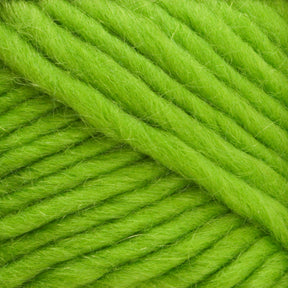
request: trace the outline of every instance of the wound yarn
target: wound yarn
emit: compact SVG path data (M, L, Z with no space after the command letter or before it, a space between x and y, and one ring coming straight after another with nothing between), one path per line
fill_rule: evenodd
M53 287L57 288L92 287L122 288L127 287L203 287L288 287L288 107L288 61L287 44L288 34L287 5L284 0L239 0L235 1L213 0L174 1L166 0L37 0L33 1L13 0L0 3L0 279L0 287Z

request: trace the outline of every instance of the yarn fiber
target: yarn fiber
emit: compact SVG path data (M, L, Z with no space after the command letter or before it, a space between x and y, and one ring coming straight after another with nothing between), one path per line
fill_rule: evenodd
M0 3L0 265L0 287L53 287L57 288L90 287L130 288L227 287L288 287L288 21L288 3L284 0L176 0L37 0L33 1L9 0Z

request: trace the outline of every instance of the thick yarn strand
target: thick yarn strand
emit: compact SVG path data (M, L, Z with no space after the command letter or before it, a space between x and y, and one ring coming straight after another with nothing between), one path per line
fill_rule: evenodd
M0 142L0 154L20 146L22 146L31 142L42 136L49 134L66 127L73 122L79 119L77 115L76 116L74 112L70 111L65 112L66 108L61 107L60 109L56 109L46 115L42 116L30 125L29 124L16 130L12 133L10 133L5 137L1 137ZM63 114L65 115L63 118Z
M103 160L103 168L98 168L98 171L95 171L95 179L85 182L81 185L70 191L64 191L53 197L48 198L34 205L27 207L18 213L8 215L0 220L0 240L6 240L30 231L59 218L76 211L96 204L116 194L122 193L128 189L129 185L135 188L135 182L141 184L144 179L152 179L159 176L158 171L164 168L158 167L153 167L153 163L145 161L125 167L120 167L127 165L129 160L132 162L134 161L127 157L126 164L123 160L118 163L115 161L114 168L111 163L111 160L105 168L105 163ZM113 186L105 184L109 181L116 183ZM138 172L142 169L146 174L142 175ZM95 193L96 189L101 190L101 193ZM126 172L127 174L127 178L122 179ZM134 176L133 182L129 179ZM34 195L34 198L39 197L39 195ZM97 178L97 172L101 177ZM39 214L43 215L40 218ZM126 157L123 155L122 159ZM49 192L53 193L54 191Z
M20 260L12 263L0 269L1 278L0 283L4 284L14 281L12 287L19 285L35 276L47 267L62 261L68 260L84 253L88 253L96 249L99 249L122 239L128 237L150 225L156 225L176 215L195 205L194 203L200 203L192 196L190 191L185 194L180 194L179 205L177 202L177 198L173 197L162 201L158 204L143 209L138 212L136 217L132 214L127 217L113 223L105 225L96 229L89 230L81 234L74 235L73 237L61 240L52 245L26 256ZM206 214L210 216L224 210L215 207L207 208ZM22 267L22 274L18 273L17 278L12 279L9 275L17 267ZM25 266L30 267L28 276ZM147 224L147 215L151 219ZM177 237L177 231L172 237ZM88 236L93 234L93 238ZM187 195L186 200L184 195ZM185 200L183 202L183 196Z
M76 187L84 182L86 186L91 184L89 180L101 175L105 174L139 160L143 159L144 156L133 151L127 151L123 150L110 153L101 157L97 157L97 159L89 159L85 162L81 162L55 175L52 175L28 186L0 198L0 217L17 211L20 209L37 201L45 199L45 198ZM16 214L18 218L23 213ZM31 225L36 224L32 220ZM15 226L13 229L18 230ZM0 240L2 236L0 232ZM35 209L37 206L33 206ZM28 220L27 216L25 220ZM3 219L5 223L5 218Z
M257 135L261 140L275 149L283 156L283 147L279 151L279 147L287 146L279 143L278 149L275 145L280 139L271 140L275 135L267 137L270 129L276 129L286 138L288 132L282 131L273 123L257 111L243 99L236 92L220 81L202 65L201 65L186 51L166 36L156 25L144 18L107 0L92 2L88 0L81 0L74 3L90 15L100 21L104 25L137 48L141 53L147 55L152 61L156 63L168 73L179 80L182 84L196 93L208 102L222 110L233 118L239 125L243 125L243 127L253 135ZM139 36L145 33L145 41ZM238 103L235 109L233 103ZM170 60L177 59L177 63ZM112 15L118 15L114 18ZM153 30L153 33L148 32Z
M47 277L52 277L58 287L63 287L68 286L72 288L82 285L86 285L98 279L118 266L139 258L157 250L177 240L176 244L173 248L177 251L178 249L190 253L190 255L196 254L212 245L230 231L237 228L241 225L240 219L231 215L226 215L211 221L207 220L217 216L217 209L210 207L208 211L201 208L184 213L172 220L135 237L122 242L116 246L91 253L83 257L64 263L61 268L59 265L57 270L45 272L38 276L35 281L26 287L44 287ZM76 275L78 270L86 274L81 280ZM138 249L143 246L147 249ZM125 254L120 252L125 250ZM208 221L205 225L202 224ZM198 229L193 231L196 227Z
M182 244L179 248L177 244L171 247L161 249L160 251L147 256L129 265L129 264L122 267L115 272L106 275L97 281L94 285L92 283L91 287L104 287L106 286L123 288L135 285L139 282L141 282L151 278L156 277L182 264L187 259L187 255L189 255L189 261L193 261L193 254L190 254L189 247L185 253L182 253ZM245 228L240 228L232 232L214 244L212 249L220 251L225 255L225 260L227 261L240 253L244 249L252 245L259 236L260 233L253 227L243 227ZM227 250L223 249L223 247L227 247L229 243L231 246ZM240 235L245 235L245 240L243 237L239 242ZM218 262L213 264L216 266L221 267ZM155 263L157 263L157 269L154 268ZM210 256L212 254L206 253Z
M153 278L139 284L139 288L155 288L160 287L167 288L172 286L182 288L193 287L193 285L204 285L220 288L230 288L246 279L255 269L263 264L264 260L277 251L277 246L267 237L261 237L246 250L242 252L235 261L233 255L230 259L226 257L226 251L233 251L234 242L233 243L223 241L224 246L218 245L206 250L200 255L187 261L176 269L171 270L157 278ZM243 237L238 237L244 240ZM233 270L238 268L239 270Z
M84 126L79 121L74 122L66 128L59 131L51 135L46 135L42 136L32 142L9 151L8 151L0 156L0 176L4 177L9 174L36 161L40 158L43 158L50 155L58 152L64 149L70 144L79 143L88 138L92 134L87 133L86 129L80 129ZM94 131L91 128L90 131Z
M214 51L212 46L195 32L182 22L170 15L164 9L148 0L127 1L123 0L116 1L123 6L130 8L137 13L140 13L157 23L166 34L171 39L177 43L186 50L202 64L208 68L214 75L232 88L239 92L240 95L248 100L252 104L254 108L279 125L288 130L287 113L287 109L272 97L267 94L261 89L257 87L236 70L218 54ZM257 133L252 134L258 138ZM85 33L82 28L81 33ZM243 125L240 121L238 125ZM110 49L105 48L106 51Z
M50 175L58 173L62 170L72 166L81 161L85 161L88 159L113 148L117 144L109 139L105 139L104 137L91 137L78 144L76 137L75 143L70 143L65 147L61 147L61 143L59 143L61 150L53 154L43 158L41 156L30 165L28 165L19 170L18 170L2 179L0 183L0 194L1 196L18 190L28 184L35 183L40 178L46 177ZM51 139L53 141L53 135Z
M167 167L197 183L226 204L233 210L241 215L257 221L273 234L284 247L288 247L288 229L287 225L288 211L283 205L258 190L253 188L234 176L219 167L180 141L172 135L149 126L126 113L95 90L60 70L44 59L27 43L14 32L0 23L0 38L2 42L0 49L0 59L5 59L5 63L14 70L23 75L38 85L42 90L52 94L59 99L65 102L74 109L95 127L108 136L125 141L143 153L149 155ZM19 53L19 48L28 56L24 60ZM40 66L42 73L38 73ZM47 72L49 77L44 77Z
M225 2L218 0L214 1L208 0L210 1L196 0L205 4L213 13L215 15L222 18L233 30L236 34L240 36L243 40L251 45L256 53L259 53L264 59L268 63L275 69L280 71L287 76L288 74L288 59L287 55L264 34L249 18L244 14L234 9Z
M98 205L89 207L82 210L78 210L73 213L68 215L64 218L57 219L27 234L22 235L18 238L14 240L12 245L10 241L1 244L0 251L1 265L5 264L13 259L31 252L37 248L62 238L69 237L101 224L107 222L122 218L130 213L135 211L162 199L182 189L188 185L187 181L177 176L173 175L165 177L161 174L161 168L159 172L155 171L155 175L150 177L149 175L144 179L134 183L134 187L130 185L126 186L127 191L111 197L103 201ZM202 193L198 193L197 198L208 201L208 197ZM151 183L147 184L150 179ZM140 184L144 187L139 187Z
M268 149L262 145L237 125L234 121L201 100L171 78L147 59L126 44L110 34L98 23L92 19L86 16L78 10L64 1L57 1L49 0L47 1L41 1L41 3L49 13L59 21L68 26L71 30L76 31L82 36L103 51L108 51L116 62L124 64L126 68L143 79L152 89L163 97L173 102L180 107L190 115L198 119L210 128L214 130L227 139L236 147L247 152L252 155L263 160L279 173L285 176L288 170L287 162L279 157L272 149ZM285 111L285 116L288 116L288 111Z
M286 97L288 90L288 78L265 62L254 50L237 35L232 30L232 29L219 19L205 7L203 3L197 3L195 0L193 1L182 0L175 3L169 0L162 0L157 2L176 17L180 19L192 28L197 31L210 42L213 44L218 53L224 57L229 57L230 60L236 68L245 73L254 81L262 86L264 90L271 94L285 105L288 106L288 101ZM224 44L228 42L227 41L239 47L235 53ZM215 32L219 29L221 29L221 34Z
M283 197L284 193L288 188L288 182L270 169L246 154L236 149L210 130L203 126L174 105L172 105L156 95L144 85L114 62L101 53L100 54L89 46L85 47L83 41L82 43L75 38L59 28L50 20L40 14L40 11L33 6L25 5L21 5L21 15L30 19L32 23L30 27L35 27L36 23L43 23L43 30L46 26L45 38L43 33L38 33L39 30L29 29L29 35L36 35L33 39L37 41L46 52L53 57L55 61L59 61L73 72L80 71L77 75L78 76L99 88L105 95L109 94L115 102L121 100L120 105L142 119L146 118L162 128L175 134L186 143L193 147L197 151L202 152L205 156L219 164L226 169L245 179L250 184L266 192L270 195L280 200L285 204L286 197ZM78 54L79 48L86 52L84 54L91 57L83 57L83 60L79 59ZM69 42L70 46L69 52L58 49ZM109 90L105 89L106 85L98 86L108 81L111 83ZM249 169L249 178L241 173ZM66 42L63 41L63 45L57 47L62 40L67 38ZM123 76L122 86L117 82ZM97 62L99 66L93 66ZM128 84L131 91L128 92ZM169 117L163 117L166 113ZM28 20L22 22L27 24ZM217 153L221 150L224 153ZM94 59L93 62L88 59Z
M279 45L286 53L288 56L288 25L287 21L278 15L277 12L259 1L245 0L237 1L233 1L229 0L229 2L243 13L249 16L251 20L259 26L262 30L262 31L266 33L271 40ZM287 9L287 2L285 7Z

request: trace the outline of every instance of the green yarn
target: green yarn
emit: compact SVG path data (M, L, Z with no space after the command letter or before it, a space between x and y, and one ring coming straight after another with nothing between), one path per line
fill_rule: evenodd
M287 19L288 14L288 5L287 1L283 0L268 0L264 1L264 3L272 8L271 12L273 12L274 9L277 13L274 13L276 16L279 21L279 14L282 18L282 21L286 19ZM260 8L267 9L264 5L264 8L263 6ZM285 22L288 23L288 21ZM259 3L261 3L260 1Z
M121 9L121 7L109 1L97 1L97 3L86 1L76 1L75 4L86 10L91 15L102 22L115 33L119 34L121 38L126 39L134 46L141 51L142 54L149 55L150 59L156 63L168 73L172 74L178 81L214 105L233 117L235 120L241 122L248 131L252 130L252 134L262 137L269 143L273 137L277 138L274 143L269 144L281 154L285 156L283 153L283 148L279 150L279 148L284 146L281 139L278 148L274 146L281 138L285 141L281 136L274 137L278 132L274 131L269 137L264 136L274 124L264 119L263 115L259 114L236 94L231 92L231 89L219 81L185 51L175 44L161 31L154 25L146 20L126 10ZM258 119L261 121L253 121L253 125L251 125L251 116L247 119L247 115L252 115L254 119ZM278 131L286 138L288 133ZM238 105L235 109L231 109L236 101ZM144 42L141 35L145 34L146 38ZM175 58L178 62L177 63L170 60ZM261 127L255 129L255 125L261 125ZM207 83L213 83L213 85L207 85ZM153 30L153 34L148 32Z
M93 287L110 287L124 287L128 284L132 284L138 281L143 281L154 277L160 275L164 272L182 263L184 259L179 256L179 247L175 246L170 248L164 249L151 255L140 261L119 269L119 270L113 273L113 272L104 277L96 283L91 285ZM215 243L213 249L220 249L227 246L227 242L238 242L230 248L229 251L224 250L225 256L233 258L233 253L238 254L240 249L246 246L247 247L257 239L259 232L247 227L233 231L222 239ZM119 275L123 273L126 277L122 277L123 285L119 279ZM158 262L158 270L153 267L154 262ZM246 234L245 241L240 235ZM214 252L209 251L208 255L210 256ZM205 257L205 252L200 256ZM217 268L217 264L221 266L217 263L213 263ZM161 253L165 256L160 257ZM164 259L160 261L156 259ZM166 259L172 259L169 261Z
M14 75L7 69L2 68L2 64L0 62L0 93L1 97L0 99L4 96L2 95L8 92L13 86L13 77ZM20 94L19 97L21 97ZM0 106L1 108L2 106L2 105ZM1 111L2 113L2 108Z
M27 100L28 99L38 95L37 91L33 90L30 88L24 87L19 88L10 90L0 97L0 105L1 103L0 110L1 114L2 114L13 108L16 108L16 105L20 104Z
M288 23L285 18L287 3L283 0L190 1L150 0L34 0L2 1L0 12L0 270L0 286L4 288L31 287L71 288L76 287L138 288L219 287L288 287L288 258L288 168L287 49Z
M250 277L248 276L259 267L260 267L270 259L276 251L276 248L267 238L263 237L254 244L246 251L241 254L236 261L232 263L211 277L208 278L200 287L230 287L242 281L239 279L244 279ZM270 271L268 273L270 274L277 271L279 273L275 267L269 267ZM274 279L270 279L271 283L275 284L274 283ZM238 271L238 273L233 273L233 271Z
M36 201L47 197L65 190L73 188L82 182L103 174L110 172L133 161L139 160L142 156L134 152L128 151L122 151L119 153L118 151L110 155L104 156L103 159L90 159L83 163L81 163L55 175L52 175L42 181L37 182L31 187L23 188L18 194L17 191L10 195L5 196L0 199L0 216L19 210L18 209ZM5 236L0 235L0 239L3 237ZM17 217L21 216L17 214ZM9 218L4 218L8 220Z
M23 167L22 169L14 171L13 173L3 179L0 183L0 195L4 195L10 192L18 189L22 186L30 182L33 182L41 178L49 175L58 173L60 171L77 163L81 160L84 161L96 155L109 149L115 145L112 141L105 139L92 138L91 137L79 144L76 137L75 142L70 143L66 146L62 147L65 153L61 150L61 142L60 145L60 151L45 157L36 159L30 166ZM49 141L53 139L48 138ZM31 127L27 127L28 129Z
M58 22L60 16L73 30L77 29L77 24L80 32L84 31L91 34L87 35L93 44L103 46L101 50L113 50L110 52L118 58L114 59L125 64L126 69L132 69L133 73L137 74L156 91L176 104L189 114L195 116L197 115L200 121L205 123L210 128L217 131L221 135L229 139L232 144L241 148L255 156L267 161L273 168L282 174L286 175L287 169L287 163L271 150L269 152L258 142L252 137L246 133L232 121L200 100L183 88L176 82L171 79L160 70L155 68L150 62L132 49L105 31L99 23L91 21L78 11L63 1L57 1L57 3L50 1L45 4L45 9L50 9L57 19ZM167 96L164 95L166 87L170 87ZM86 62L76 70L79 71L82 67L87 67ZM90 70L89 77L94 74L95 69ZM139 71L143 67L146 69L139 75ZM95 76L92 81L95 83L95 79L99 78ZM237 138L239 142L235 143L235 137ZM113 44L113 40L117 42L117 45ZM78 23L73 20L78 18ZM68 56L68 60L74 58ZM84 78L89 82L89 78ZM211 148L206 147L211 152ZM78 60L72 63L78 63ZM123 51L127 51L124 55ZM154 70L154 74L150 73ZM104 73L107 77L108 73ZM156 115L155 111L152 115ZM99 33L99 28L102 33Z
M244 14L240 13L232 7L226 3L221 1L212 1L208 0L210 1L205 1L208 7L213 13L215 15L222 18L233 30L236 34L240 36L244 41L248 43L252 46L253 50L263 57L263 59L275 69L280 71L287 76L288 74L287 64L288 60L287 55L269 39L267 35Z
M177 1L176 6L175 3L169 0L159 1L159 3L168 10L171 14L180 19L189 26L197 31L206 39L213 44L214 49L223 57L227 57L232 64L249 78L259 84L269 93L287 105L288 101L286 97L288 86L288 79L281 73L274 69L263 60L251 47L241 40L239 36L235 35L231 29L223 22L215 17L202 3L199 4L194 1L193 6L193 17L188 16L192 12L192 8L187 0ZM233 53L233 49L228 50L225 44L228 42L232 43L238 47L237 53ZM217 33L218 29L221 29L221 34Z
M52 91L69 103L78 112L85 115L87 120L107 135L125 140L140 151L153 157L175 171L195 181L209 190L218 197L225 202L233 209L242 215L246 215L251 219L256 219L275 235L278 240L286 246L288 235L288 229L285 223L288 218L288 211L279 203L257 190L252 188L234 176L215 165L196 151L191 149L174 136L151 127L143 123L122 111L114 104L108 100L100 93L79 81L72 78L45 60L33 50L17 35L1 25L1 36L4 45L0 47L0 51L5 53L5 60L9 62L12 67L17 64L16 51L13 51L13 47L22 48L20 49L32 57L25 59L29 62L29 74L38 85L43 85L45 91ZM43 77L37 73L39 68L49 74L49 82ZM25 71L25 62L21 58L21 70ZM213 175L216 179L208 183L209 175ZM232 178L234 182L226 182L225 177ZM95 114L92 112L100 109L96 107L103 107L99 113ZM239 200L244 203L241 207L236 204ZM4 49L5 42L11 49ZM263 207L264 204L265 208L259 213L259 207ZM206 167L201 171L199 167ZM158 143L155 147L155 138ZM55 91L58 87L62 90ZM177 152L173 147L178 147ZM9 44L5 39L9 38ZM122 126L129 129L121 129ZM278 211L276 215L273 211ZM251 202L256 205L250 205ZM189 163L188 167L185 163Z
M288 277L287 271L285 275L284 273L284 276L280 277L279 281L276 282L278 283L275 283L274 287L277 288L281 288L282 286L282 288L286 286L288 282L287 283Z
M155 179L155 183L147 184L149 180L149 175L141 181L140 177L137 182L124 186L128 190L109 198L95 207L92 206L85 209L69 215L63 219L59 218L45 226L40 231L36 230L29 234L26 234L14 241L12 246L10 242L6 242L0 249L2 264L5 264L20 255L24 255L30 252L34 249L62 238L70 236L109 221L116 220L127 215L132 212L137 210L168 196L178 190L184 189L188 182L177 176L170 176L159 178L161 175L161 170L153 176ZM199 199L206 199L203 194L198 193Z
M43 158L52 154L60 151L70 145L81 142L86 139L90 136L85 129L80 129L83 127L82 123L76 122L62 130L58 131L52 135L45 135L32 142L14 149L10 150L4 154L0 158L0 175L3 177L8 174L27 165L32 163L38 159Z
M237 237L238 232L242 233L246 230L242 229L235 230L234 235L238 238L232 241L237 244L232 246L231 247L230 238L234 234L227 236L222 239L211 248L206 250L204 253L182 264L176 271L172 270L161 276L142 283L139 287L143 288L146 287L185 287L203 281L202 287L232 287L246 278L256 269L262 265L266 258L277 251L276 246L272 244L270 240L266 237L258 238L254 236L257 232L250 229L251 231L247 238L242 236ZM229 263L238 253L239 255L235 262ZM234 272L238 270L238 274ZM249 241L249 236L251 240Z
M270 4L275 5L279 10L279 5L275 3L278 2L285 8L280 10L284 13L284 18L280 17L278 13L277 13L272 9L268 6L265 5L259 1L243 0L234 2L228 1L238 9L249 16L252 20L254 22L267 34L269 38L279 46L288 54L288 50L287 46L288 42L288 38L287 33L288 29L288 25L287 21L285 21L287 13L287 1L275 1Z
M35 251L27 257L25 257L20 261L8 265L2 270L1 281L4 286L11 281L21 281L29 280L30 277L40 272L51 265L59 262L66 261L76 256L101 248L125 237L140 230L143 225L147 225L146 221L148 216L152 227L176 214L176 215L188 208L201 203L201 200L195 200L191 191L184 193L186 194L181 194L179 200L174 197L170 198L166 201L164 200L157 205L145 208L135 214L137 215L132 214L122 220L118 220L122 223L116 222L89 230L80 234L74 235L71 239L67 238L59 241L57 244L42 248ZM208 207L205 211L204 219L213 215L221 213L223 209ZM21 268L26 279L21 278L20 270L17 269L19 274L14 278L9 275L15 269L15 265ZM29 267L29 273L25 270ZM177 232L176 232L173 237L177 236ZM153 213L156 209L158 213ZM58 287L61 287L60 282Z
M8 111L4 114L1 115L0 124L1 122L1 136L7 135L18 127L20 127L27 123L32 121L46 114L54 109L55 105L46 99L48 97L39 98L28 100L13 109ZM30 115L27 114L26 111L30 111ZM23 117L24 112L26 117Z
M278 278L282 276L283 274L287 269L288 262L287 255L283 255L283 253L279 252L277 252L261 266L259 270L241 284L238 286L242 288L246 287L254 287L258 288L263 287L273 287L274 283L278 280ZM274 272L271 277L267 277L267 273L271 274L269 273L272 268Z
M220 199L224 201L228 206L242 215L246 215L251 219L256 219L275 235L275 236L285 247L288 240L288 229L285 224L288 218L288 211L281 204L257 190L252 188L237 178L236 178L215 165L196 151L189 148L174 136L158 130L145 124L123 112L114 104L108 100L100 93L79 81L72 78L45 60L35 51L14 33L1 24L1 37L3 45L0 49L1 54L9 66L15 69L21 69L24 76L29 70L29 79L37 83L39 87L43 87L46 92L51 91L59 97L67 102L73 108L81 114L84 114L91 124L95 124L99 130L110 136L125 140L140 151L153 157L175 171L195 181L209 190ZM13 47L16 47L29 56L27 58L28 63L17 57L17 51L13 51ZM43 77L44 73L49 73L49 82ZM99 107L103 108L96 114L92 113ZM209 175L213 175L213 181L208 182ZM226 177L234 179L226 183ZM259 213L259 207L265 206L265 209L261 209L261 213ZM17 61L21 61L21 66L17 66ZM5 49L5 45L9 45L9 50ZM42 74L37 73L41 67ZM238 205L239 201L244 203L240 206ZM201 171L199 167L206 167ZM155 147L155 138L158 143ZM178 147L177 152L173 147ZM29 68L25 67L29 62ZM127 130L120 127L127 127ZM276 215L273 211L277 211Z
M229 65L230 61L227 62L214 51L210 44L202 38L194 31L190 29L182 22L170 15L158 5L154 5L148 1L141 1L128 2L120 1L121 4L131 8L136 12L144 15L150 18L160 26L170 39L171 38L189 52L198 61L205 66L226 84L237 91L252 104L255 109L261 112L267 117L287 129L287 123L285 119L287 118L287 110L271 97L266 94L253 83L249 81L234 69L233 66ZM235 116L236 111L230 111L229 106L228 109L221 106L227 114L233 113L232 118L237 121L238 116L242 119L237 123L244 126L251 134L254 128L249 128L249 123L243 120L244 115ZM258 138L257 133L253 133L254 137ZM261 137L261 132L259 136Z
M287 183L275 173L263 165L262 162L258 162L230 146L215 134L190 118L175 106L170 105L152 93L140 82L133 78L127 73L103 55L99 54L79 43L74 39L60 30L54 29L50 22L30 7L31 14L27 14L28 20L24 21L27 25L29 20L32 22L30 27L37 27L34 25L43 22L43 28L46 27L46 35L37 43L44 41L45 52L53 56L54 60L60 62L72 72L79 71L77 76L99 88L103 94L113 97L113 101L121 101L120 105L140 118L150 120L154 125L158 125L165 130L177 135L183 141L191 146L196 150L201 150L203 154L223 167L241 177L244 170L252 169L248 172L256 182L249 182L254 186L281 200L284 204L287 199L281 197L282 191L288 189ZM58 47L66 46L66 42L59 46L61 42L66 37L70 43L70 47L69 51L59 51ZM82 60L77 58L78 52L81 49L87 57ZM273 186L270 188L268 183L263 181L269 177L275 181ZM93 62L89 59L97 59L99 66L95 67L88 64ZM25 8L21 6L21 15L25 15ZM109 90L105 89L106 83L110 83ZM132 85L131 91L128 92L128 85ZM33 31L29 29L29 35L34 35ZM119 85L118 82L120 78L123 85ZM165 111L168 117L163 117ZM223 153L217 153L221 149ZM207 138L212 140L207 142ZM278 187L274 185L280 183ZM258 167L257 171L253 168ZM38 24L38 28L42 26Z
M224 216L211 222L210 225L199 228L204 222L216 216L221 211L209 206L208 211L204 208L188 213L182 214L169 222L151 229L135 238L125 241L114 247L101 250L95 255L88 255L79 261L72 261L65 264L69 267L68 273L64 265L52 274L53 279L60 287L82 285L90 281L107 273L116 264L120 265L139 257L144 254L151 252L158 248L168 244L177 237L185 236L176 242L180 245L175 244L174 248L176 255L182 251L190 254L199 252L219 238L221 233L225 233L231 226L236 228L240 224L237 218ZM35 285L31 284L30 287L44 287L45 279L45 272L40 279L35 281ZM82 270L86 273L86 279L77 279L76 272ZM192 229L198 228L194 233L186 235L188 228ZM189 227L187 227L187 223L183 223L184 218L189 219ZM148 247L142 250L137 247ZM124 250L125 254L120 252ZM70 277L64 277L65 274ZM194 216L192 219L191 214Z
M10 149L18 147L28 143L30 143L40 137L54 132L69 125L79 118L73 113L69 113L65 112L65 108L62 107L59 109L52 108L52 112L38 118L31 126L27 126L21 127L21 125L17 126L21 120L23 116L18 109L14 109L5 115L0 119L0 123L9 122L9 127L5 129L5 132L11 130L12 127L16 127L17 130L12 133L11 132L0 140L0 154ZM29 112L34 112L33 102L27 100L24 105L29 107ZM46 107L48 107L52 104L48 102ZM63 114L65 114L65 118L63 120ZM41 109L36 109L34 110L38 111ZM13 121L14 119L14 123L10 123ZM38 101L35 102L38 104ZM25 112L25 116L27 115ZM9 119L7 122L7 118Z

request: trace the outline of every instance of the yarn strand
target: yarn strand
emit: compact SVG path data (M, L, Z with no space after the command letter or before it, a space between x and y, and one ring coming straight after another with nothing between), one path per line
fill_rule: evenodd
M76 143L68 143L68 145L63 147L60 142L60 146L56 153L53 153L46 157L35 160L33 163L18 170L2 179L0 183L0 194L1 196L15 191L28 184L33 183L42 178L59 172L72 166L82 160L83 161L97 155L102 153L116 145L116 143L103 137L93 138L90 137L82 142L78 143L78 138L74 139ZM48 140L53 140L53 134L52 133L52 138ZM64 154L62 148L65 152Z
M263 60L258 54L254 52L252 48L244 42L223 22L218 19L201 3L197 3L195 0L193 1L182 0L175 3L169 0L162 0L157 2L171 14L185 22L189 26L197 31L211 42L220 54L224 57L228 57L235 67L244 73L257 83L263 86L264 90L270 93L287 107L288 101L285 96L288 91L288 79L281 73L274 69ZM224 43L228 41L239 47L236 53L231 52L227 54L227 48ZM218 28L222 31L221 35L222 39L215 32ZM247 51L245 54L240 51ZM192 10L193 14L189 14ZM189 15L193 15L192 19Z
M7 288L177 288L197 287L202 288L288 288L288 113L288 71L287 67L288 7L286 0L182 0L176 1L164 0L2 0L0 6L0 288Z
M86 46L64 30L59 28L50 20L40 13L36 7L27 5L21 5L21 14L26 20L22 22L21 28L25 22L28 27L38 27L36 30L27 28L28 35L35 36L33 39L56 61L60 62L72 72L78 71L76 76L100 89L101 92L109 95L115 101L120 101L119 106L124 106L123 109L133 113L141 119L150 121L165 130L177 135L183 142L202 154L222 167L243 178L247 183L260 189L279 200L288 205L287 198L282 196L288 188L288 182L282 177L260 162L230 145L216 134L199 123L175 106L168 103L156 95L139 81L114 62L101 53L89 46ZM46 28L45 38L38 33L40 27L44 29L44 25ZM69 52L61 50L57 47L67 46L70 42ZM87 57L78 58L78 51L81 49ZM98 86L110 80L109 90L105 89L107 85ZM249 179L241 174L249 169ZM123 77L122 86L116 82ZM62 40L62 45L56 46L56 42L59 45ZM94 63L88 59L95 59ZM96 61L98 66L93 65ZM166 113L168 117L162 116ZM223 153L218 153L218 151L223 151ZM43 23L42 27L39 23ZM270 182L266 180L270 178ZM127 92L129 90L128 85L131 91Z
M22 235L13 241L13 245L8 241L2 244L0 248L1 261L1 265L5 264L13 259L31 252L37 248L64 238L69 237L97 226L104 223L119 219L137 210L167 197L175 192L180 191L189 184L184 179L174 175L164 177L161 173L161 169L158 171L155 170L153 177L148 175L141 182L141 178L137 176L134 186L129 185L125 185L125 192L117 194L103 201L98 205L89 206L84 209L68 215L64 218L56 219L44 226L40 230L36 229L31 232ZM202 194L198 193L197 197L208 203L208 197ZM152 183L145 186L149 181L151 177Z
M195 32L182 22L168 14L164 9L150 1L145 1L139 0L131 2L131 1L118 0L117 3L129 8L139 14L140 13L157 23L170 39L172 39L182 47L189 52L191 56L195 57L200 63L208 68L214 75L232 88L239 92L239 94L250 102L256 110L262 113L273 121L287 130L288 128L287 123L285 124L287 116L287 109L271 96L269 96L262 90L249 81L239 73L213 50L212 46ZM59 15L59 17L57 12L54 12L60 19L65 17ZM81 33L83 34L85 30L82 27ZM238 125L243 125L240 120ZM256 133L253 137L257 137Z
M1 41L0 52L0 58L13 70L23 75L38 85L43 91L51 94L65 102L100 131L108 136L128 143L139 151L150 156L172 170L189 179L194 181L220 200L237 213L260 223L269 230L284 247L288 247L288 211L282 204L258 190L253 188L230 173L222 169L180 141L174 136L147 125L124 112L117 106L94 89L65 73L40 56L31 46L5 25L0 24L0 37ZM25 52L26 58L19 57ZM21 48L22 54L18 53Z
M154 215L150 220L151 226L159 224L173 216L179 214L189 207L195 206L195 203L199 203L190 193L181 194L179 203L177 206L172 199L164 200L155 206L145 208L138 212L137 216L132 215L120 220L121 226L117 221L88 231L73 237L64 239L51 246L35 252L23 258L19 261L15 261L9 265L0 268L0 283L5 286L9 281L12 287L19 285L35 276L48 267L59 262L75 258L76 256L96 250L104 247L131 235L144 228L147 224L146 220L148 215ZM215 207L207 207L207 209L197 209L204 214L203 220L215 216L223 211L223 208ZM9 280L9 275L17 267L21 267L22 273L18 273L17 278ZM35 264L40 261L35 261L41 256L41 266ZM175 230L175 234L170 236L172 239L178 236ZM30 269L29 275L23 264ZM187 231L190 225L184 229ZM157 210L158 213L151 212ZM88 236L93 234L93 238ZM198 222L202 221L199 218ZM59 285L63 286L65 283Z
M114 37L104 30L100 24L90 19L72 6L63 1L49 1L40 2L45 8L51 14L59 21L65 22L72 31L79 31L84 38L104 51L108 50L115 60L119 63L124 63L126 68L133 72L133 74L139 75L153 90L167 99L172 101L193 117L197 118L198 120L217 132L224 138L229 140L235 146L258 158L262 159L271 166L275 170L284 176L288 170L287 164L273 151L269 148L269 152L257 141L252 137L246 133L232 120L217 111L178 84L150 62L121 41ZM143 72L138 74L142 67ZM288 115L288 111L285 111L285 115Z

